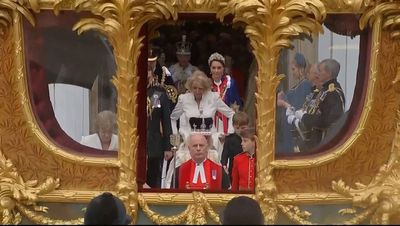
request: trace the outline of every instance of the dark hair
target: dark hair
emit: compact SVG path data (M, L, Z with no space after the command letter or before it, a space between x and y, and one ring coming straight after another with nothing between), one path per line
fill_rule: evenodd
M264 218L260 207L258 203L253 199L246 196L240 196L232 199L228 202L223 212L222 219L222 224L225 225L264 225Z
M305 58L303 54L299 53L296 53L294 57L294 60L297 67L305 69L307 67L307 63Z
M84 224L87 225L128 225L131 221L130 216L126 214L126 210L124 205L122 201L117 197L108 192L106 192L94 198L93 198L87 206L84 218Z

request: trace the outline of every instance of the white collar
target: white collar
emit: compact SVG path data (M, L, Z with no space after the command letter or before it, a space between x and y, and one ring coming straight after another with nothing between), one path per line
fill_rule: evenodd
M221 79L219 82L213 81L215 85L216 84L217 86L221 85L222 81Z
M200 163L196 163L195 161L196 166L193 179L192 182L193 183L197 183L199 176L200 176L201 183L205 183L207 182L206 179L204 167L204 165L205 159L204 161Z

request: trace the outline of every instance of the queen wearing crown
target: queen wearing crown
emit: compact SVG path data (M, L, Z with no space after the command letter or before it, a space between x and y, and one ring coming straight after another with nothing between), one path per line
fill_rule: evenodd
M206 135L210 135L213 141L213 148L211 148L208 154L208 158L215 162L219 163L221 154L217 152L215 147L221 146L219 138L222 134L218 132L214 124L214 117L217 111L227 117L229 126L228 128L231 133L233 133L232 119L234 112L231 108L224 103L219 94L215 92L211 92L211 86L209 78L201 71L195 71L191 77L189 77L186 83L186 87L190 92L182 94L178 97L178 102L171 114L171 121L173 134L180 134L184 142L179 147L174 158L173 163L177 167L184 162L190 159L188 148L185 144L190 134L194 132ZM165 180L165 187L170 188L172 176L174 167L170 167ZM179 132L177 128L177 122L180 118Z

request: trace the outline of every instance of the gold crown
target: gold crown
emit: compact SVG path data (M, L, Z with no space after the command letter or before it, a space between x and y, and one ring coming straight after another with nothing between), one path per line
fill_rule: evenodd
M192 44L191 43L186 41L186 35L182 35L182 40L181 42L177 42L176 45L176 50L177 48L176 54L185 55L190 55L191 53L191 48Z

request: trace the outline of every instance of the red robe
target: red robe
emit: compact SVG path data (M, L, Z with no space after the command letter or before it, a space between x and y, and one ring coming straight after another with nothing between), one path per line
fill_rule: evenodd
M208 159L205 160L203 164L206 179L206 183L202 183L200 177L198 179L196 185L192 182L193 180L196 164L193 160L190 159L181 165L178 170L178 188L181 189L222 189L222 166Z
M232 180L232 191L245 190L253 190L255 185L254 181L255 175L255 159L252 155L251 157L247 152L242 152L242 153L235 156L233 161Z

